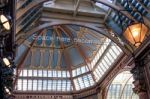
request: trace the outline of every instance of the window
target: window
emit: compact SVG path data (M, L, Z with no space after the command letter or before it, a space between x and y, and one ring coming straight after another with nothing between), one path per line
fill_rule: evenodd
M22 87L25 92L27 89L27 79L23 79L23 84L22 82L23 87Z
M133 80L132 73L131 75L129 71L125 71L117 75L110 85L109 87L108 85L108 92L107 99L140 99L135 95L134 94L133 90L132 92L133 83L132 85Z
M32 80L28 80L28 90L32 90L32 84L33 86L32 81Z

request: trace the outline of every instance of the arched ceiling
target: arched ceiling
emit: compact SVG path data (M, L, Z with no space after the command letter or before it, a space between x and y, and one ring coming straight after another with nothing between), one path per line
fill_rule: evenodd
M41 84L37 80L43 83L47 83L47 87L42 87L46 90L53 91L78 91L85 88L90 87L96 84L105 74L106 76L107 71L113 67L113 65L122 54L122 50L127 53L131 51L135 48L127 43L123 43L121 39L125 39L122 36L122 32L123 32L121 28L129 24L133 21L137 21L141 19L141 18L135 10L139 11L143 16L146 25L150 28L150 15L149 11L150 7L150 0L127 0L107 0L18 0L16 10L17 15L16 18L16 43L18 44L18 48L16 60L17 66L17 72L19 69L20 76L18 79L16 90L30 90L34 91L38 90L40 91L44 89L37 89L41 87L35 86L36 89L28 88L28 86L22 87L28 84L27 80L29 76L32 83L32 86ZM59 89L58 88L59 83L64 84L64 86ZM49 82L51 86L52 84L51 88L48 88ZM127 11L119 11L121 10L129 10ZM112 43L115 42L116 44Z

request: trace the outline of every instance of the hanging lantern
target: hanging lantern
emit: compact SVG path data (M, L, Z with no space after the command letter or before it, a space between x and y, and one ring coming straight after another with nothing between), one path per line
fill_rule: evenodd
M138 47L143 41L147 32L148 32L148 30L147 26L142 23L132 23L134 24L130 24L125 30L123 35L124 35L127 40L135 46Z

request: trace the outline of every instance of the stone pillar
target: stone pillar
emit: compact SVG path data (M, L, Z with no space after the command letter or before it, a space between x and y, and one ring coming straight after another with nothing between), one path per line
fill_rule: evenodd
M133 73L134 83L133 81L134 86L133 90L137 95L138 93L139 99L148 99L147 90L145 81L144 76L144 68L141 63L138 63L141 61L135 61L135 66L131 71L132 75Z

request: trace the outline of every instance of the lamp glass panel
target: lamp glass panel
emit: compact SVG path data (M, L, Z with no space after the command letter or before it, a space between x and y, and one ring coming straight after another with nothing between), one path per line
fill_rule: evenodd
M9 20L5 17L7 16L1 15L0 14L0 19L1 23L7 22Z
M130 32L133 37L133 39L136 41L134 42L139 42L140 41L140 37L142 29L142 28L141 24L135 24L130 26L129 25Z
M10 64L9 60L7 58L3 58L3 62L4 62L6 66L9 66Z
M10 30L10 26L9 22L4 23L3 25L6 30Z
M7 17L3 15L0 15L0 20L3 26L6 30L10 30L10 24Z
M140 41L142 42L143 41L145 36L148 31L147 25L146 27L143 23L142 25L142 29L141 34L142 32Z

